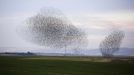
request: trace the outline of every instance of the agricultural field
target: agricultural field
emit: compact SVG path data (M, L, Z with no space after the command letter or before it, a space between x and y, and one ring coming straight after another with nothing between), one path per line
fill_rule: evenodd
M8 56L0 56L0 75L134 75L134 59L132 58L128 58L112 59L108 59L100 57L62 57L54 57L36 56L17 56L19 57L15 56L10 57Z

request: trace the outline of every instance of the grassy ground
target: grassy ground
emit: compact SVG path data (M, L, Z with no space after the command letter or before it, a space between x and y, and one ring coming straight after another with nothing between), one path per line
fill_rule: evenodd
M0 75L134 75L134 64L132 60L130 59L125 59L118 61L110 61L106 59L102 58L94 57L5 57L1 56L0 59Z

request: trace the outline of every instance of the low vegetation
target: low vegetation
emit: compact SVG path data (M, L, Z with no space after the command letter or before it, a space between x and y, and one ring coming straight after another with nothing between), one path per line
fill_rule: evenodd
M134 73L134 65L133 58L121 58L115 59L111 58L111 60L107 59L108 58L94 57L39 57L41 56L36 57L32 56L18 57L10 57L0 56L0 75L133 75Z

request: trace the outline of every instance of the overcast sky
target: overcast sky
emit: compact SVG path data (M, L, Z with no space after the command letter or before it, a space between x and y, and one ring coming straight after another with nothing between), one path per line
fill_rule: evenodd
M58 9L62 11L67 18L76 26L83 29L88 35L89 43L88 47L89 49L98 48L100 41L103 40L106 35L115 27L125 31L125 38L121 46L123 47L127 47L134 48L134 44L133 39L134 41L134 0L0 0L0 47L19 47L23 48L28 47L34 47L32 48L38 47L42 47L35 44L30 43L22 39L16 32L17 28L18 30L19 25L22 25L22 22L29 17L33 16L40 11L41 8L46 7L53 7Z

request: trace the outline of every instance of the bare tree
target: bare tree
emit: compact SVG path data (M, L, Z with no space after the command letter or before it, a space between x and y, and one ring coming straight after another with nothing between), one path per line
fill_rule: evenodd
M83 39L83 43L85 39L84 38L86 37L84 32L83 32L78 28L76 27L68 20L67 19L59 10L52 8L53 9L47 8L45 8L43 9L36 15L32 17L27 19L25 23L25 25L22 29L21 31L25 37L26 40L39 45L46 46L53 48L65 48L65 55L66 53L66 48L68 47L72 48L71 47L76 44L81 44Z
M124 32L119 30L116 30L114 31L103 40L100 44L100 51L101 49L102 56L107 57L112 57L115 52L119 50L120 46L121 43L123 38L124 38Z

